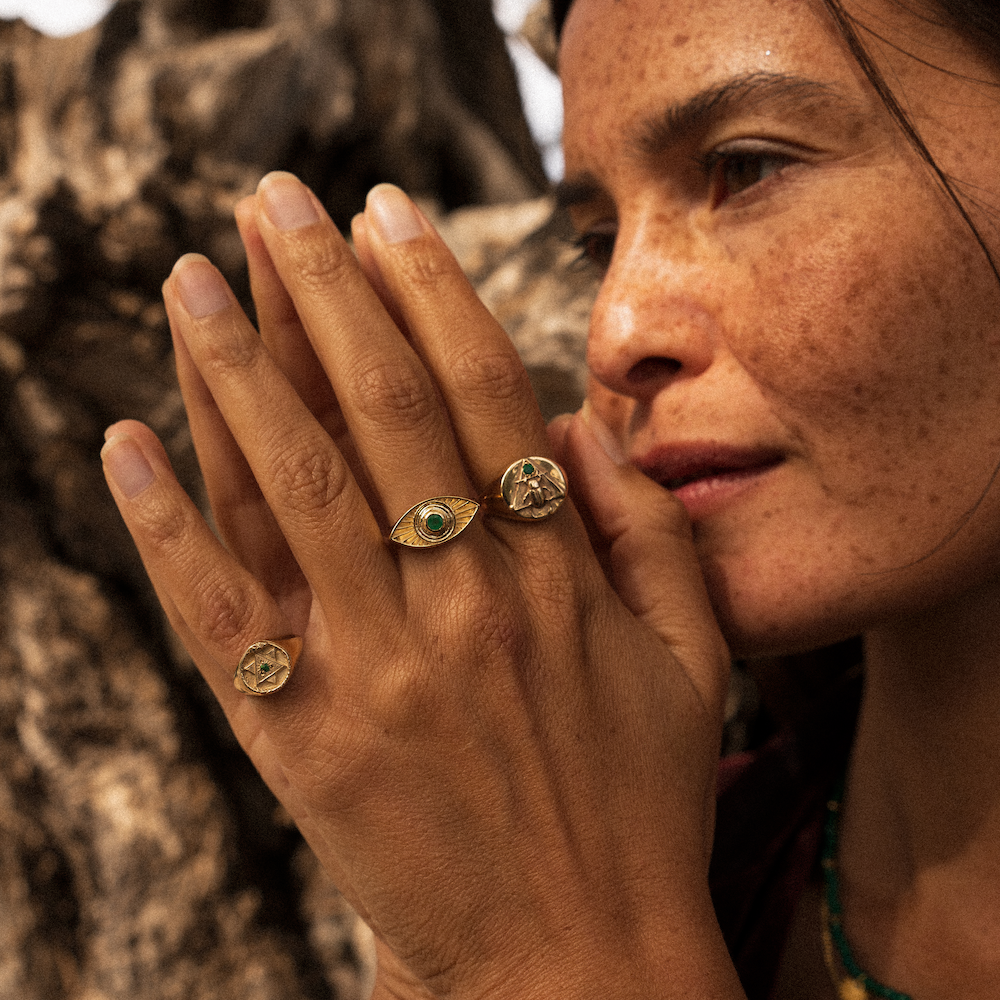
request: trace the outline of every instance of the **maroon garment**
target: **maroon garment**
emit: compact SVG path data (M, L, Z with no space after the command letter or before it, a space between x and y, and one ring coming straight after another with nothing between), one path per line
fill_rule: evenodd
M710 871L710 885L719 922L749 1000L767 1000L774 987L786 939L798 900L818 865L826 803L835 784L845 771L860 697L860 678L845 684L819 707L797 732L782 732L755 753L726 758L720 764L716 835Z

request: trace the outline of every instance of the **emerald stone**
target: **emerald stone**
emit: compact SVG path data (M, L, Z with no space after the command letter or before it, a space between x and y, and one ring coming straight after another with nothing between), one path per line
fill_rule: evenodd
M272 668L272 665L268 663L263 663L260 667L261 674L266 674L270 672Z
M444 518L439 514L435 513L429 515L426 520L426 526L428 530L435 533L441 531L445 523Z
M524 463L523 468L523 473L527 476L531 476L534 474L535 470L534 466L530 463Z

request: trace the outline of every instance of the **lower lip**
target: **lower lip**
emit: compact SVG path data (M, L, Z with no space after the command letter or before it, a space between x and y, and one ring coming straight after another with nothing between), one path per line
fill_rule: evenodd
M690 482L669 492L683 503L692 522L701 519L727 505L741 495L757 486L765 476L774 470L780 463L776 462L766 465L713 475Z

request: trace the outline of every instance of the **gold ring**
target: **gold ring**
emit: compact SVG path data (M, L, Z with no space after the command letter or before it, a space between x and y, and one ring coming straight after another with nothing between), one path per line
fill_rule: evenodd
M471 523L480 507L479 503L473 500L459 497L439 496L425 500L410 508L397 522L389 536L392 541L407 547L417 548L432 547L454 539Z
M285 686L293 671L300 655L303 644L301 637L292 636L284 638L258 641L251 644L241 658L234 677L234 685L237 690L247 695L262 696L273 694Z
M557 464L543 457L530 456L513 462L492 485L484 498L491 513L515 520L538 520L548 517L556 511L567 497L567 480L564 472Z

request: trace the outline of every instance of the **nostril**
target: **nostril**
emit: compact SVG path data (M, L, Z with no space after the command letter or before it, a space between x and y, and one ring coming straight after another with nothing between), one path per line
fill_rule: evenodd
M629 370L627 378L634 385L643 385L671 378L677 374L681 368L681 362L667 357L647 357L634 364Z

